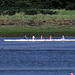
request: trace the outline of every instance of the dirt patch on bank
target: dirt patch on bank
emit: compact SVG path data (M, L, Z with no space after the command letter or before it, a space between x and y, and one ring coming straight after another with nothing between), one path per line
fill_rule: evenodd
M50 19L46 19L46 20L34 18L27 20L23 20L16 18L18 19L11 19L1 18L0 21L0 26L3 25L26 25L35 26L48 25L75 25L75 21L74 20L66 19L53 19L55 18Z

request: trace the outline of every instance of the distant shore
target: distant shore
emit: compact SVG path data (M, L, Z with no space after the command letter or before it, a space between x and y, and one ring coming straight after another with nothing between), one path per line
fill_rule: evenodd
M24 37L24 35L27 35L27 37L32 37L32 35L36 35L34 36L39 37L42 35L45 37L49 37L51 35L54 37L61 37L62 35L67 36L75 36L75 33L59 33L55 32L57 33L0 33L0 37Z
M38 37L42 35L44 35L46 37L51 36L49 35L56 36L63 36L61 35L68 36L75 36L75 10L70 10L72 11L63 9L60 10L56 9L54 10L48 10L50 13L50 11L55 12L57 12L57 14L45 14L39 13L36 15L37 14L32 15L28 15L24 14L24 12L15 13L15 14L11 16L6 14L6 15L1 14L0 17L0 37L23 37L25 34L30 37L33 35L37 36ZM45 8L44 11L47 11Z

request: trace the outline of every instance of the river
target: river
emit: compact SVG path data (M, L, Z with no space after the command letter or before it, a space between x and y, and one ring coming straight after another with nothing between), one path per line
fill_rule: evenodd
M2 40L7 39L20 39L24 37L0 37L0 75L69 75L70 73L74 73L75 75L75 42L72 41L68 42L63 41L59 42L61 41L55 42L56 41L48 42L41 42L43 41L39 42L6 42ZM64 37L68 39L68 38L71 39L75 39L75 37ZM62 38L60 37L52 37L55 38ZM44 37L47 38L49 37Z

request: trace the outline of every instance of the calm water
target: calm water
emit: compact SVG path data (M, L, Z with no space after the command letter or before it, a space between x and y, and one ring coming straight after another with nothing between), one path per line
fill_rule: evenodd
M72 71L75 75L75 42L63 42L65 41L57 42L4 42L3 39L18 39L23 37L17 37L13 38L13 37L8 38L10 37L4 38L0 37L0 75L69 75ZM75 39L75 37L65 37L68 38ZM53 37L56 38L62 38L60 37ZM47 38L49 37L44 37Z

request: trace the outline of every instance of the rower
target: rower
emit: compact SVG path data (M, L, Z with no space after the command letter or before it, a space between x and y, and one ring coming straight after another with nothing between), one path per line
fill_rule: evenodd
M50 35L50 39L52 39L52 35Z
M27 39L25 34L24 39Z
M63 34L62 39L65 39Z
M25 36L28 36L26 35L25 34L24 39L29 39Z
M43 35L41 35L41 39L43 39Z
M33 41L35 38L34 34L32 37Z

